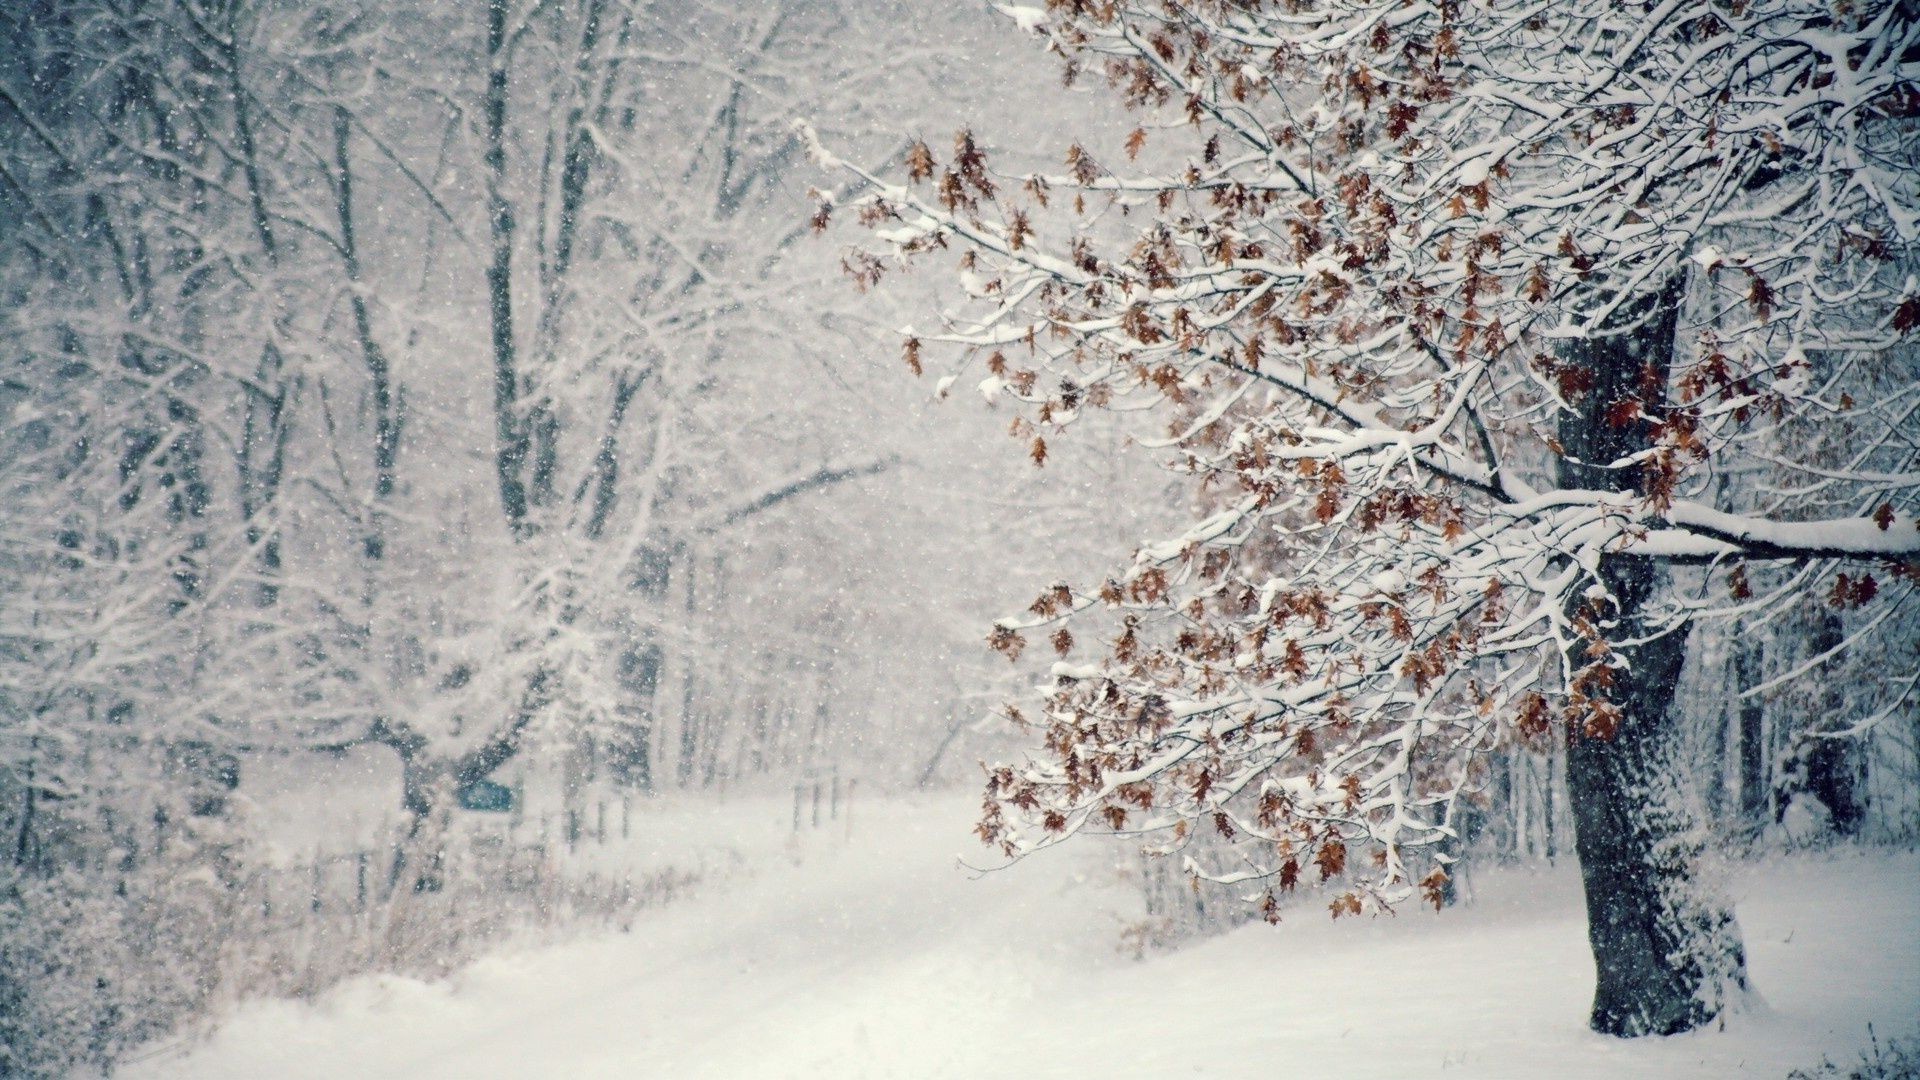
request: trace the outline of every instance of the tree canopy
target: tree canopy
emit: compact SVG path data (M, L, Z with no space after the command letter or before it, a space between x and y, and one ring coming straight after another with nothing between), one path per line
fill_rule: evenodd
M1873 608L1853 638L1909 626L1920 573L1920 359L1916 242L1920 240L1920 12L1912 4L1547 2L1494 8L1453 2L1059 2L1008 11L1078 79L1104 78L1141 121L1111 154L1073 143L1058 174L998 174L966 130L947 152L917 143L897 179L838 162L872 186L849 206L881 244L849 256L849 271L869 280L906 261L958 252L965 299L942 328L903 345L916 372L946 345L952 372L1025 407L1015 428L1035 460L1089 408L1158 410L1167 422L1159 448L1192 479L1195 522L1102 582L1052 588L990 636L1011 657L1039 635L1061 654L1043 702L1008 710L1041 740L1032 760L991 769L981 836L1013 855L1086 831L1120 832L1176 852L1200 829L1233 841L1231 858L1190 869L1243 887L1271 913L1296 882L1337 879L1335 915L1444 895L1457 821L1497 746L1565 738L1602 985L1594 1025L1623 1034L1682 1029L1718 1012L1722 987L1741 983L1740 947L1723 904L1689 898L1697 841L1660 744L1689 627L1705 620L1758 619L1815 595L1836 609ZM1608 930L1652 913L1635 949L1649 968L1683 967L1668 1011L1608 1001ZM1619 860L1644 872L1646 896L1610 909L1593 876ZM1099 656L1083 662L1073 624L1101 633ZM1624 998L1660 973L1624 971ZM1913 700L1909 677L1880 715Z

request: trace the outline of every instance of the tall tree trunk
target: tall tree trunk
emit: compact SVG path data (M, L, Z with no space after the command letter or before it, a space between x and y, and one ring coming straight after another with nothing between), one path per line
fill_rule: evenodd
M369 742L387 746L394 751L402 767L402 806L414 819L412 828L417 831L420 821L432 811L435 776L442 771L426 754L427 740L403 721L395 721L385 716L378 716L373 719L366 737Z
M369 378L374 425L372 506L363 543L365 555L376 562L385 555L384 507L395 488L400 438L400 415L389 360L376 339L367 298L357 240L351 161L351 117L345 106L336 106L334 114L335 206L341 256L349 283L349 299L355 333Z
M26 867L33 842L39 782L36 771L39 736L33 736L29 739L27 756L22 764L23 780L23 806L20 814L13 861L16 867Z
M241 4L233 3L226 8L225 38L213 38L222 55L232 102L235 133L248 192L253 228L270 263L277 262L277 244L265 199L264 185L251 115L251 101L242 80L239 15Z
M1811 795L1825 807L1832 830L1841 836L1857 836L1866 816L1866 761L1859 738L1832 735L1848 726L1850 719L1845 712L1845 691L1836 684L1836 664L1831 659L1819 666L1821 678L1814 689L1813 714L1792 745L1790 774L1786 781L1798 790L1791 793ZM1816 615L1816 623L1809 647L1815 655L1838 651L1844 642L1844 629L1839 614L1824 609ZM1782 798L1780 810L1783 814L1788 798Z
M1612 597L1595 612L1621 666L1609 696L1620 714L1616 729L1606 734L1569 733L1567 777L1597 977L1590 1024L1598 1032L1620 1036L1675 1033L1701 1026L1722 1012L1730 993L1745 986L1743 946L1730 908L1695 879L1705 836L1692 795L1678 774L1673 703L1687 638L1684 628L1659 634L1645 616L1666 580L1660 564L1643 558L1609 555L1601 558L1597 575ZM1565 348L1565 360L1592 375L1592 389L1561 416L1559 480L1563 487L1623 491L1639 489L1639 469L1612 465L1649 446L1648 430L1661 409L1671 366L1684 277L1678 277L1659 293L1624 305L1618 317ZM1608 420L1617 402L1637 400L1644 419L1622 424Z
M622 654L619 667L620 681L630 700L617 710L620 720L610 740L609 759L614 778L621 786L647 792L653 791L653 768L652 747L657 705L659 679L663 661L662 649L651 640L631 646Z
M248 546L258 552L262 580L255 595L258 607L269 608L277 604L282 560L279 530L271 518L284 470L285 450L288 438L286 407L288 392L282 356L275 340L284 323L276 310L271 322L272 332L262 349L255 379L257 386L249 389L239 461L241 497ZM253 227L268 266L277 270L279 250L266 200L265 182L252 119L252 99L243 85L240 18L241 4L226 7L223 38L208 31L222 57L232 102L234 132L247 189ZM280 282L270 279L268 285L278 297Z
M1568 745L1567 774L1597 977L1590 1025L1602 1033L1626 1036L1676 1033L1705 1024L1721 1011L1731 990L1744 986L1743 948L1730 908L1694 879L1706 834L1680 772L1672 711L1675 687L1685 656L1686 632L1680 629L1616 651L1627 666L1612 701L1622 712L1617 730L1603 738L1575 732ZM1661 568L1649 561L1615 557L1604 560L1599 574L1619 605L1618 635L1635 638L1647 629L1636 615L1664 583Z
M489 0L487 42L488 74L484 101L485 161L491 255L486 273L493 372L496 474L504 516L515 539L523 539L531 530L524 474L531 439L519 407L520 388L513 319L512 268L515 223L507 190L506 123L508 78L507 0Z
M187 529L187 537L173 560L173 576L179 592L170 605L176 613L201 599L208 579L206 521L212 498L203 474L204 440L199 412L179 397L169 400L167 414L174 431L168 449L164 452L158 486L167 493L167 515L170 525Z
M679 719L679 745L676 774L678 784L683 790L690 785L698 742L698 730L695 717L696 681L697 667L691 650L686 650L680 669L681 695ZM696 615L696 580L697 558L691 550L683 547L679 559L683 567L684 598L683 609L686 624L692 626Z
M656 631L649 622L642 624L620 658L619 681L627 699L618 711L622 717L610 740L609 761L616 781L624 786L650 792L653 788L653 737L659 710L659 687L665 656ZM676 554L685 548L654 542L641 550L633 581L633 592L642 599L650 619L662 616Z
M271 520L283 476L287 444L290 434L287 413L288 386L279 349L270 341L264 345L255 377L256 386L248 388L241 443L238 451L239 491L248 547L258 552L262 580L256 593L256 604L263 609L277 604L282 566L281 541L277 523Z
M1757 835L1770 821L1765 728L1765 707L1760 695L1740 698L1737 705L1739 741L1738 759L1740 780L1740 822L1742 831ZM1764 644L1759 638L1749 638L1736 644L1734 671L1735 689L1742 692L1760 683L1764 667Z

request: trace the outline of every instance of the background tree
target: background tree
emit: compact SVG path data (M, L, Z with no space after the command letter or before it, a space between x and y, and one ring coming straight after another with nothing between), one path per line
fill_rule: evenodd
M1108 463L1063 453L1057 473L973 453L977 435L926 419L924 388L856 386L849 359L917 302L908 289L857 299L839 288L837 254L808 245L798 114L877 161L905 150L895 130L963 101L1018 117L974 9L883 4L540 2L464 5L250 0L37 0L0 11L0 417L0 956L0 1042L55 1072L161 1032L210 1000L224 931L214 918L259 868L244 796L293 756L376 748L359 761L394 776L383 840L406 851L375 891L461 873L435 856L460 788L490 775L579 809L594 786L737 788L847 761L869 784L920 776L964 701L951 667L984 668L965 646L1001 588L965 565L992 518L944 528L953 504L1039 505ZM181 931L142 955L142 921L178 915ZM1054 537L1034 534L1009 558L1031 567Z
M916 144L900 184L848 165L875 190L850 204L900 260L958 248L971 305L904 348L917 371L933 341L953 344L997 389L1031 406L1019 434L1035 459L1090 407L1163 409L1174 463L1192 476L1201 519L1100 585L1051 589L990 639L1011 656L1037 631L1070 654L1076 634L1054 624L1105 608L1115 620L1098 663L1055 665L1056 689L1029 723L1044 744L1037 761L992 771L981 835L1013 855L1082 831L1118 831L1176 851L1203 829L1234 840L1233 861L1198 870L1255 892L1270 913L1302 877L1341 881L1335 915L1381 909L1419 893L1439 902L1465 802L1486 786L1489 755L1518 741L1561 739L1598 975L1591 1025L1618 1036L1678 1032L1712 1019L1746 980L1732 909L1697 873L1704 833L1680 753L1673 699L1696 624L1766 618L1810 600L1878 614L1843 631L1826 655L1911 626L1917 562L1915 202L1917 11L1910 5L1560 3L1508 12L1453 4L1061 3L1012 13L1062 58L1068 78L1102 74L1143 118L1111 153L1072 144L1063 175L996 175L969 131L946 153ZM1851 729L1913 708L1909 683ZM877 277L893 260L857 254L855 273Z

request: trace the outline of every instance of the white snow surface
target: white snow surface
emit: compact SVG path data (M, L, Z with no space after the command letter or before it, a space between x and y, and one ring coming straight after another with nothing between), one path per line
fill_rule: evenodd
M674 905L641 913L630 930L544 948L502 952L435 984L389 976L355 979L308 1003L276 1001L244 1005L207 1039L156 1048L121 1074L131 1078L320 1077L975 1078L1342 1077L1779 1077L1824 1057L1853 1061L1871 1023L1882 1040L1914 1032L1920 979L1920 855L1882 852L1803 855L1733 870L1732 888L1758 994L1720 1029L1664 1039L1612 1040L1584 1029L1592 976L1576 875L1570 868L1482 873L1472 905L1440 914L1411 908L1391 919L1330 921L1317 901L1291 911L1277 928L1257 923L1183 949L1136 960L1118 948L1118 931L1138 906L1113 869L1115 849L1088 842L1045 852L1005 872L970 874L958 861L983 859L968 833L973 800L942 797L860 805L850 833L811 831L768 851L767 803L744 803L742 829L764 864Z

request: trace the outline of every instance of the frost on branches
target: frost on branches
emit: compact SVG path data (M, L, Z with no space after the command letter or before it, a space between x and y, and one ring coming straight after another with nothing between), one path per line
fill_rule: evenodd
M1111 153L1073 144L1058 175L997 174L972 134L910 151L898 179L829 159L864 185L846 205L881 243L847 258L862 283L916 257L959 258L967 303L904 355L1025 406L1015 431L1034 458L1087 407L1162 410L1166 451L1193 480L1200 520L1103 583L1052 589L990 637L1009 656L1041 638L1063 655L1038 716L1011 710L1044 740L1035 761L991 770L981 836L1015 855L1084 831L1124 833L1171 852L1203 830L1236 841L1232 863L1196 868L1268 908L1296 885L1329 882L1336 916L1442 896L1456 817L1478 789L1485 753L1509 743L1564 738L1599 981L1591 1024L1620 1036L1683 1031L1717 1016L1745 979L1732 911L1693 880L1702 837L1664 736L1692 623L1759 618L1805 599L1910 612L1920 575L1916 229L1920 206L1920 10L1910 3L1557 1L1493 10L1450 2L1059 2L1016 18L1065 63L1066 79L1103 78L1139 113L1140 127ZM1083 647L1110 624L1097 660L1069 662L1077 619Z

